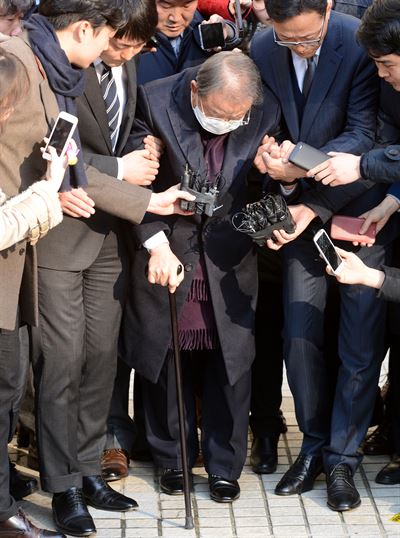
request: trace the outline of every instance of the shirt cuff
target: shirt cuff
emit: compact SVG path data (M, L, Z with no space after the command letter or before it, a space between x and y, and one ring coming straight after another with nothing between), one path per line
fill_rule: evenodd
M119 180L123 180L124 176L124 166L123 159L119 157L117 159L118 172L117 170L117 179Z
M386 197L390 197L394 199L399 205L400 206L400 199L398 197L391 193L386 194ZM399 208L397 211L400 212L400 207Z
M167 237L163 231L161 231L152 236L143 243L143 246L149 251L165 243L169 244Z

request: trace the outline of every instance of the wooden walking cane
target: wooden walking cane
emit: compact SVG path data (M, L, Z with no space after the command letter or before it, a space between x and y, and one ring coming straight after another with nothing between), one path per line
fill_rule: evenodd
M187 453L187 440L186 431L185 412L183 394L183 386L181 362L178 334L178 323L177 316L176 295L168 290L172 333L172 340L174 356L174 361L176 385L178 413L179 420L180 440L182 462L184 491L185 511L185 529L191 529L194 527L192 514L191 499L190 484ZM180 274L183 269L179 264L177 274Z

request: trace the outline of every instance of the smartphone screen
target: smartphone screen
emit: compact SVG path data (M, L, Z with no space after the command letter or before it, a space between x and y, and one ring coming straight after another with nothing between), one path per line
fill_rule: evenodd
M217 47L225 47L225 39L224 39L222 23L211 23L209 24L203 24L199 25L199 29L201 46L204 50L208 50L213 49Z
M334 246L326 232L324 231L323 233L319 233L314 237L314 241L323 256L328 264L332 267L333 271L336 271L342 262L342 260L335 250Z
M56 150L58 155L60 156L64 148L74 124L63 118L59 117L56 124L53 132L50 138L48 145L53 146Z

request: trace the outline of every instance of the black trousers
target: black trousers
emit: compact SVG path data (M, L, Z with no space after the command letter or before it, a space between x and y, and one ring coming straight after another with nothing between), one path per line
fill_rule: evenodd
M42 487L45 491L60 492L72 487L82 487L82 476L100 475L100 458L106 442L106 424L116 369L117 357L117 344L125 286L121 260L118 255L115 235L110 235L105 238L101 251L93 264L83 271L61 271L39 268L40 343L41 354L34 364L36 399L37 438L39 455Z
M21 398L21 394L24 382L26 378L27 363L20 354L19 345L19 324L18 319L15 329L11 331L0 329L0 521L4 521L15 515L17 511L17 506L9 491L9 465L7 444L12 438L15 428L18 415L18 408Z
M250 401L251 375L250 371L244 374L233 386L229 386L222 354L218 351L182 353L182 366L187 423L189 467L193 467L199 451L196 410L196 389L200 387L200 395L202 401L201 442L205 468L208 473L222 476L227 479L232 480L239 478L246 458L248 421ZM152 383L142 377L143 398L147 439L149 443L156 465L162 468L182 468L179 441L179 428L176 398L176 387L172 352L168 353L157 383ZM197 368L199 360L201 368ZM198 378L201 371L202 379Z
M283 323L283 312L282 285L278 282L260 280L258 300L256 314L256 326L255 333L256 353L252 368L252 382L251 405L250 426L254 436L259 437L278 435L285 430L280 409L282 398L283 354L283 341L282 337Z

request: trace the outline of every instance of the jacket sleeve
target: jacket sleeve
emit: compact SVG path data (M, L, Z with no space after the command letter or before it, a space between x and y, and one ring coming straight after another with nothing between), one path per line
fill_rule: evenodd
M0 250L3 250L27 238L33 245L52 228L61 222L62 218L62 212L57 193L52 186L45 180L35 183L20 194L7 200L0 208Z
M384 299L391 301L400 302L400 269L391 267L383 266L382 269L385 274L385 278L381 288L378 293L378 297Z
M400 145L391 145L383 149L374 149L364 154L361 159L360 165L360 169L362 177L376 182L389 183L400 182Z

